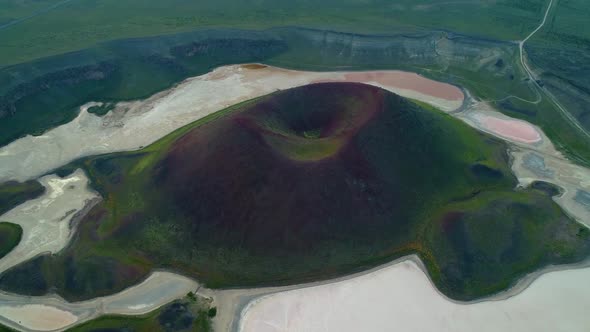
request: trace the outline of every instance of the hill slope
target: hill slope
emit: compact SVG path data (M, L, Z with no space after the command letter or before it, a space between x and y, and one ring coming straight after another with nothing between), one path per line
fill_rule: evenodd
M377 87L348 83L329 83L311 85L279 92L227 109L179 130L141 151L89 158L70 167L84 166L105 199L81 222L78 237L65 252L55 257L44 256L0 275L1 289L40 295L53 288L70 299L81 299L114 292L137 281L155 267L170 268L197 278L212 287L240 286L296 282L326 278L364 269L415 252L423 259L435 283L448 297L471 300L506 288L524 274L546 265L578 261L590 253L588 233L566 216L543 190L514 191L516 182L510 172L504 144L440 112L422 107Z

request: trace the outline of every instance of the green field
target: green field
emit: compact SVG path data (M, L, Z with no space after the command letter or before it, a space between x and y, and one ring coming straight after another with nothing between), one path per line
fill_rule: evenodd
M0 259L10 252L13 248L17 246L20 241L22 237L22 228L18 225L6 222L0 222Z
M385 0L327 0L323 1L251 0L244 1L218 0L190 1L176 0L164 2L152 0L104 1L74 0L14 25L0 29L3 51L0 55L0 66L14 64L34 60L39 58L87 48L101 42L125 38L141 37L182 32L198 29L225 28L256 29L284 26L295 26L362 33L386 33L427 29L444 30L477 35L502 40L515 40L523 38L537 23L546 2L539 0L507 0L501 1L477 0L461 2L450 2L442 0L398 0L394 2ZM28 17L43 9L62 1L51 0L37 1L26 1L10 0L4 2L0 15L0 24Z
M38 181L29 181L21 183L11 181L13 182L0 183L0 216L15 207L25 202L25 201L39 197L46 190Z
M10 328L0 325L0 332L14 332L17 331Z

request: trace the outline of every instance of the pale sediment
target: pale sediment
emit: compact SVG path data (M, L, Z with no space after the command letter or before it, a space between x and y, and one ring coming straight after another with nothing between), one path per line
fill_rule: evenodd
M43 253L57 253L67 245L72 236L74 230L71 226L71 220L90 203L100 197L97 193L89 189L87 177L82 170L78 170L64 179L55 175L51 175L40 178L39 181L46 189L45 193L36 199L30 200L20 205L0 216L0 220L9 222L19 225L23 230L22 238L19 244L9 253L0 260L0 273L14 266Z
M104 315L141 315L152 311L176 299L184 297L187 293L198 289L198 283L191 279L172 273L160 271L156 271L141 283L115 294L86 301L70 303L55 295L36 297L30 297L4 293L0 293L0 323L21 330L33 331L62 330L98 317Z
M525 144L532 147L539 147L544 150L549 150L553 153L555 149L543 133L541 129L525 121L511 118L499 112L486 103L474 101L471 96L467 96L467 102L468 106L459 113L453 114L457 117L478 130L483 131L512 143L517 144Z
M537 130L531 125L523 121L508 119L504 119L492 116L478 115L478 120L484 128L498 136L521 143L527 143L531 144L541 141L541 136Z
M558 196L553 198L563 209L569 215L580 223L590 228L590 209L581 198L583 192L590 192L590 170L581 166L576 165L569 162L564 159L540 152L519 147L513 147L510 152L513 159L512 170L519 180L520 186L527 187L534 181L544 181L556 185L562 189L562 193Z
M392 327L407 331L523 331L583 331L590 323L590 317L583 312L590 305L590 287L581 287L590 276L590 269L580 269L545 273L529 285L524 281L526 289L514 296L513 291L498 295L502 300L488 299L474 303L463 304L448 300L438 292L425 273L414 260L407 260L357 277L328 284L309 287L263 296L250 303L244 310L239 325L239 332L334 331L391 331Z
M34 304L27 304L20 306L0 306L0 315L19 325L31 330L42 331L50 331L62 328L66 326L71 325L77 322L77 317L70 312L62 310L49 306Z
M401 89L414 91L424 95L430 96L435 98L462 102L464 98L463 92L458 88L449 84L429 79L415 73L399 71L372 71L368 72L354 72L343 75L347 81L366 82L374 82L381 85L395 87Z

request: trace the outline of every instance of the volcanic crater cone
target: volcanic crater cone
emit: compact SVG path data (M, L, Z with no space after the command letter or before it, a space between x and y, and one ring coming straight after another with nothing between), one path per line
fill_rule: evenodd
M547 192L534 189L515 191L516 179L511 175L505 144L475 130L448 115L373 86L350 83L321 83L285 90L231 107L187 126L140 151L87 158L71 168L83 166L104 198L81 222L76 240L58 256L43 256L0 276L1 289L39 295L53 289L73 300L111 293L141 280L151 269L165 267L190 275L212 287L288 283L326 278L362 270L414 252L421 257L438 288L455 299L472 299L505 289L523 275L545 265L579 261L590 253L589 232L563 214Z
M405 222L398 206L404 190L393 183L395 166L390 170L377 168L365 152L380 153L367 149L366 145L372 143L359 141L368 127L377 120L384 110L400 100L377 88L354 84L349 85L321 84L282 92L227 118L194 130L177 141L155 169L154 176L158 185L169 194L191 222L191 232L197 237L201 236L224 243L240 244L246 248L260 253L269 250L312 250L324 241L353 239L358 232L366 234L379 227L401 227Z

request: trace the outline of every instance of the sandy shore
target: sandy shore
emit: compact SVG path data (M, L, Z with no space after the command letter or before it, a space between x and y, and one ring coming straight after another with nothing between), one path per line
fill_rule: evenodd
M141 315L152 311L176 299L184 297L188 292L197 290L199 285L196 281L177 274L161 271L155 271L142 282L136 285L116 294L87 301L70 303L55 295L36 297L21 296L16 294L0 293L0 323L16 329L30 331L63 330L67 328L107 314L128 315Z
M46 189L45 193L36 199L30 200L0 216L0 220L7 221L21 226L23 230L22 240L12 251L0 260L0 273L14 266L32 258L42 253L57 253L67 245L74 231L70 224L73 219L94 201L98 200L100 196L88 188L88 179L83 171L78 170L69 176L62 179L55 175L44 176L38 180Z
M500 138L510 143L528 146L532 148L549 151L553 154L557 152L540 128L522 120L512 118L503 114L496 110L488 103L477 101L467 92L465 106L459 112L453 113L453 115L473 127L479 130Z
M239 325L239 332L334 331L391 331L394 326L405 331L481 331L548 331L585 331L590 324L590 316L585 314L585 308L590 307L590 288L582 287L590 277L590 268L546 273L541 276L525 290L517 295L501 300L489 300L467 304L456 303L441 296L417 263L413 260L407 260L355 278L324 285L310 287L263 296L252 302L246 307Z
M486 130L493 133L498 136L518 142L532 144L541 141L541 136L537 130L533 126L526 122L518 120L498 118L498 117L480 114L477 115L477 119Z
M50 331L62 328L73 324L77 322L77 317L70 312L58 309L54 307L34 304L18 306L0 306L0 315L6 317L10 320L30 330L45 331Z
M158 271L150 275L145 281L138 285L127 289L115 295L104 298L100 301L103 307L104 313L111 314L138 315L144 314L152 311L167 303L184 296L191 291L196 291L199 285L196 281L183 276L168 272Z
M590 206L586 205L577 198L582 193L586 193L590 192L590 170L586 168L573 164L563 159L547 153L522 147L512 147L510 154L513 159L512 170L519 180L520 186L525 187L529 186L534 181L545 181L556 185L561 188L562 192L558 197L554 197L554 200L574 219L590 228Z
M344 80L355 82L375 83L380 85L394 87L398 89L410 90L419 93L436 98L452 101L457 101L462 102L464 98L463 92L457 87L441 82L428 79L415 73L399 71L373 71L371 72L358 72L348 73L344 75Z

